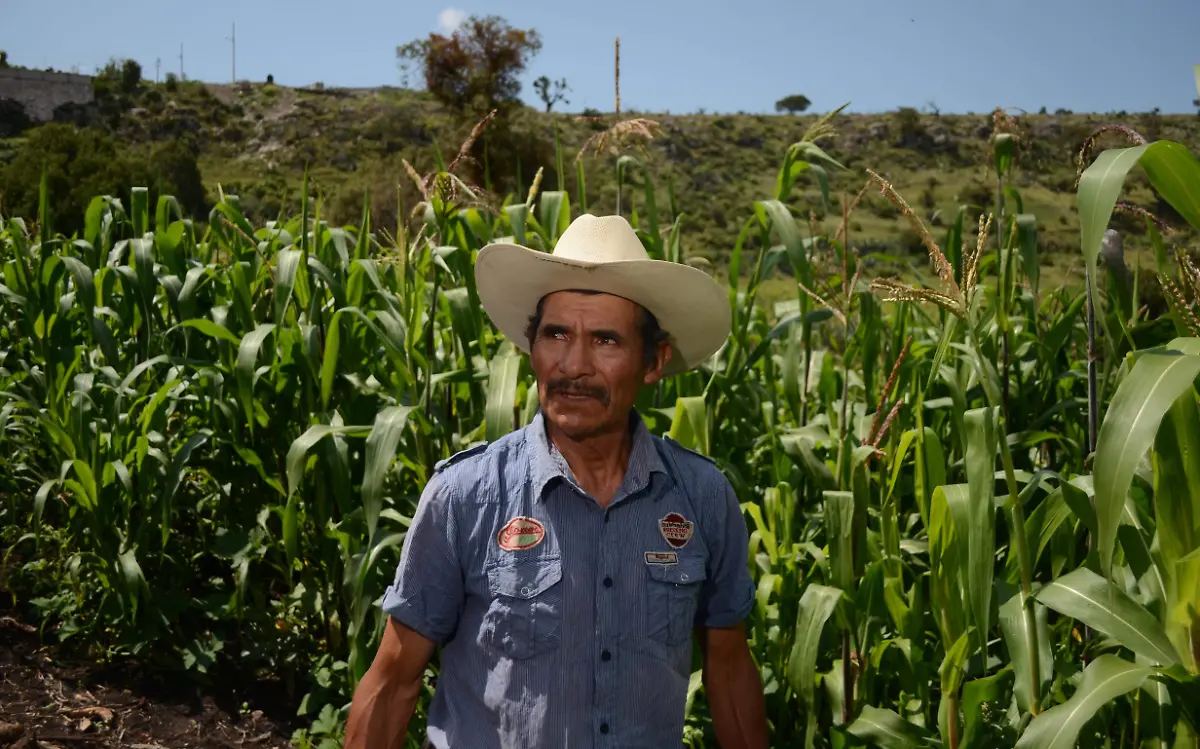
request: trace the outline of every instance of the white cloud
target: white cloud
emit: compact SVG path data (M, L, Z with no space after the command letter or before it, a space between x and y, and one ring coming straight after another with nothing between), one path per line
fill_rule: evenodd
M446 8L439 13L438 20L438 24L439 28L443 34L450 34L460 26L466 20L467 16L465 12L459 9L453 8Z

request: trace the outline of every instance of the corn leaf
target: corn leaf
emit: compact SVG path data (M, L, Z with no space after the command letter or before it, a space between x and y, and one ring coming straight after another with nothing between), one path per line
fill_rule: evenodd
M1200 356L1185 355L1174 351L1165 350L1142 354L1115 392L1098 434L1095 464L1095 502L1098 530L1096 545L1103 573L1110 574L1117 529L1127 494L1140 461L1152 445L1164 415L1180 395L1189 390L1200 371Z
M1194 391L1186 388L1168 410L1155 438L1154 503L1157 549L1145 548L1148 555L1157 557L1151 569L1151 587L1159 595L1169 589L1172 595L1168 603L1169 614L1164 620L1168 635L1183 659L1184 664L1192 673L1197 669L1195 639L1200 633L1200 621L1194 613L1200 609L1200 557L1195 553L1200 546L1200 415ZM1144 542L1147 534L1136 531L1134 542Z
M508 349L494 357L489 364L489 373L486 405L485 410L486 440L492 443L513 430L515 415L514 411L522 360L521 356L510 344Z
M837 607L843 595L842 589L812 583L805 590L799 602L799 609L792 649L787 664L788 676L793 688L799 693L806 708L811 710L814 702L817 657L820 652L821 637L826 623Z
M966 463L969 505L965 519L966 527L959 527L959 534L965 531L968 540L966 558L967 584L971 601L972 617L978 632L983 633L990 629L991 602L995 564L995 504L994 497L996 456L998 445L996 439L996 409L982 408L967 411L964 417L966 432ZM955 523L959 523L961 515L955 513Z
M1152 672L1150 668L1131 663L1111 654L1102 654L1090 663L1084 671L1080 684L1070 699L1045 711L1034 718L1015 745L1017 749L1074 749L1081 729L1100 709L1116 698L1139 688Z
M392 406L379 413L369 435L366 440L366 453L362 493L362 498L369 538L374 538L379 516L382 509L383 487L385 476L396 454L396 449L412 408L404 406Z
M1031 599L1027 604L1033 607L1038 651L1038 673L1036 690L1030 669L1032 644L1023 608L1026 603L1022 592L1018 589L1009 596L999 611L999 627L1007 649L1014 672L1014 691L1019 709L1024 713L1028 713L1053 677L1053 659L1050 647L1047 608Z
M905 720L893 710L864 705L859 716L846 730L852 735L882 749L918 749L928 745L928 734L921 728Z
M1106 634L1119 644L1149 659L1152 663L1166 667L1179 663L1180 659L1162 627L1152 614L1106 579L1085 568L1080 568L1061 577L1039 590L1034 596L1038 601L1061 614L1072 617Z

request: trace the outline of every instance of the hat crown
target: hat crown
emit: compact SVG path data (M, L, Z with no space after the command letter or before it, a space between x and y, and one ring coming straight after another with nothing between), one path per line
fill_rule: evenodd
M649 256L633 228L625 218L620 216L598 216L583 214L571 223L558 240L552 252L553 256L587 262L604 262L648 260Z

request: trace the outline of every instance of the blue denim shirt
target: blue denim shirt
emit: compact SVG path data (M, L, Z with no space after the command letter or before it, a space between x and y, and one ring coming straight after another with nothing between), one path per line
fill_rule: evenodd
M567 464L547 438L541 412L529 426L441 462L422 495L406 539L393 585L388 588L381 605L388 614L442 646L439 675L428 718L427 740L436 749L587 749L680 747L689 679L693 668L692 628L730 626L744 619L754 606L755 589L748 569L748 528L729 482L711 460L655 436L634 415L634 439L625 480L608 508L603 508L577 485Z

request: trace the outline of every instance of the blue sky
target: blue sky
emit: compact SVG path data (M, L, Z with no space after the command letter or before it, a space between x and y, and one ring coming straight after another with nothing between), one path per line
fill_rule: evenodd
M613 41L621 36L622 108L659 112L770 112L779 97L800 92L812 99L814 111L826 111L850 101L849 111L873 112L934 103L942 112L987 112L996 106L1054 110L1195 112L1196 88L1192 65L1200 62L1200 0L1004 0L998 3L981 0L742 0L611 0L592 4L544 0L438 0L432 4L398 0L346 0L342 2L239 0L129 0L101 5L92 0L0 0L0 44L13 64L92 72L111 57L133 57L151 78L160 58L163 72L178 71L181 43L187 77L225 83L231 76L230 25L236 21L238 77L261 81L270 72L281 85L401 85L394 48L468 14L504 16L514 26L539 30L544 45L527 70L524 99L537 102L530 82L537 76L565 77L572 90L568 112L591 107L611 112L613 104Z

